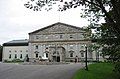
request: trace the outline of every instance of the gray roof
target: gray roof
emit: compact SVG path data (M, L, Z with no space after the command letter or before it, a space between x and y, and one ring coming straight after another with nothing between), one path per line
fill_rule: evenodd
M22 40L13 40L5 43L27 43L28 41L28 39L24 39Z
M14 40L4 43L3 46L28 46L28 39L25 39L21 40Z

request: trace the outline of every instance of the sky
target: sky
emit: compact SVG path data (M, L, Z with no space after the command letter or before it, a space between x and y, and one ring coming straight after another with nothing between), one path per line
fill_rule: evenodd
M28 0L0 0L0 43L1 45L6 42L13 40L25 39L29 39L29 37L28 33L29 33L36 30L49 25L53 24L57 22L60 22L72 25L79 27L87 26L90 23L86 20L88 19L84 19L80 17L80 8L72 9L62 12L60 12L55 9L48 11L48 12L44 10L38 12L28 9L24 7L24 3Z

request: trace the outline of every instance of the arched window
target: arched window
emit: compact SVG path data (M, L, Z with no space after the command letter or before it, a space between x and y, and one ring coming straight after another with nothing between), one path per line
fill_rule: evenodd
M73 57L73 53L70 53L70 57Z

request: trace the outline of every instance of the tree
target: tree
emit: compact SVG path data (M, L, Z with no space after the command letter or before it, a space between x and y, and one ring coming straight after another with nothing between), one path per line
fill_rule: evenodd
M2 48L3 48L0 44L0 61L2 61Z
M103 52L106 52L104 53L110 55L110 57L111 57L113 61L118 62L116 63L120 62L120 0L73 0L69 1L69 0L68 1L60 0L40 0L34 1L36 0L30 0L32 1L28 1L25 5L27 8L32 9L35 11L41 11L42 8L46 8L44 9L48 11L51 10L53 5L58 3L58 9L60 11L64 11L68 9L80 7L78 6L82 6L83 8L84 14L82 14L82 17L86 17L90 19L88 19L91 23L90 27L93 28L97 29L96 35L98 35L100 36L97 36L97 40L103 47ZM105 24L101 24L98 28L98 26L97 24L101 17L105 18L105 22L106 22ZM120 74L119 68L118 70L118 65L120 68L120 64L118 64L117 63L116 68ZM31 3L35 3L35 5L33 4ZM44 7L47 6L48 8ZM59 5L59 4L63 4L61 5Z

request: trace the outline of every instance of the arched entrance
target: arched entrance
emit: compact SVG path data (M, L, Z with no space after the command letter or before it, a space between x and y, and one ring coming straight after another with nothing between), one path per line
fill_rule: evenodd
M50 57L51 61L56 62L60 62L65 61L65 48L61 46L57 46L59 47L50 47Z

